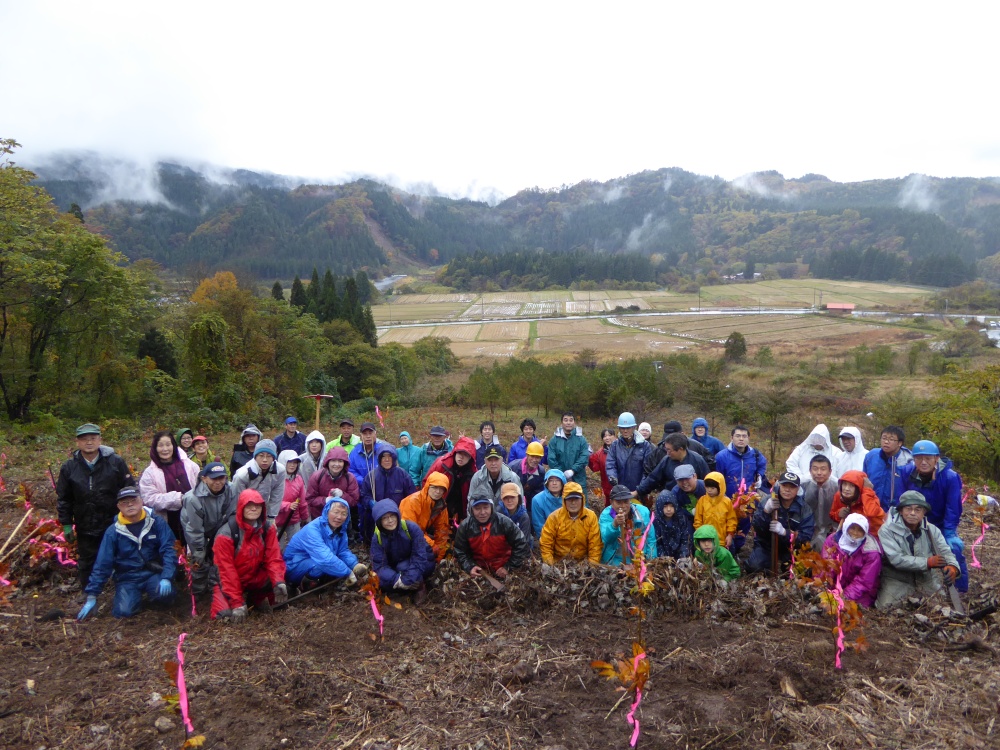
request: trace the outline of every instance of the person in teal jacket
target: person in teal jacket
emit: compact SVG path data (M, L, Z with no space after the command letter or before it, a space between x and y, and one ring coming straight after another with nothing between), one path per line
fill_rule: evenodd
M546 472L544 479L544 489L533 497L531 507L531 516L533 533L536 539L540 539L542 529L549 515L561 507L563 503L562 496L566 480L564 473L557 469L551 469Z
M622 531L630 520L635 533L631 544L636 547L649 526L649 530L642 550L646 560L653 560L657 555L655 528L650 526L650 511L642 505L631 502L631 492L625 487L620 485L612 488L610 503L601 513L599 519L599 526L603 548L601 560L603 564L616 566L623 564L623 544ZM626 550L624 562L629 564L633 562L633 553Z
M706 524L695 530L693 538L695 549L695 559L720 573L726 581L732 581L740 576L740 568L739 564L728 550L720 544L718 533L714 526L710 524Z
M422 451L420 446L413 445L409 432L404 430L399 433L399 445L397 448L397 457L398 465L409 473L415 485L419 488L422 468Z
M581 428L576 425L575 416L572 412L565 412L562 416L562 423L548 444L548 464L550 469L558 469L562 471L568 481L577 481L583 488L586 497L586 469L591 450Z

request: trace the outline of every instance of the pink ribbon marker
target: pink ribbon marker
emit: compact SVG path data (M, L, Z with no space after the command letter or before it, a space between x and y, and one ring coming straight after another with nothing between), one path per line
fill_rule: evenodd
M383 636L384 624L384 617L379 610L373 594L369 594L370 603L374 618L378 623L380 636Z
M630 747L635 747L640 733L640 724L634 715L640 704L642 699L642 690L636 687L636 697L626 718L629 724L634 727L630 742ZM639 662L647 657L645 653L640 653L634 657L633 664L633 674L637 674Z
M842 613L845 605L842 596L843 555L841 558L841 567L838 573L835 586L832 593L837 603L837 635L835 665L838 670L842 668L841 656L845 647L845 635L842 626Z
M191 597L192 608L191 613L192 618L197 618L196 600L193 588L193 575L185 554L182 552L178 558L179 563L182 565L185 571Z
M383 416L378 406L379 405L376 405L375 410L377 416L379 420L380 425L383 429L385 427L384 423Z
M183 643L187 635L185 632L179 635L179 641L177 649L178 665L177 675L178 701L182 717L188 736L194 734L194 728L189 715L189 705L184 674L184 657L182 649Z
M971 554L972 558L971 567L978 569L982 567L980 562L977 558L975 552L976 547L984 540L985 532L989 530L990 526L984 522L982 525L982 530L980 535L973 543L971 547Z
M0 577L0 586L11 586L11 582L8 580L4 578Z

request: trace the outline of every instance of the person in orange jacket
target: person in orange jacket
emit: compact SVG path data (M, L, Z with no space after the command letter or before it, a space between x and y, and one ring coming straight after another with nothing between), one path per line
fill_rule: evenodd
M829 515L835 523L840 524L850 513L855 513L865 516L869 524L869 532L873 537L877 537L879 530L886 519L886 514L866 474L861 471L851 470L845 472L839 481L839 491L835 494Z
M404 498L399 507L402 519L415 522L423 531L426 541L432 547L438 563L444 558L447 552L450 534L449 515L446 504L446 497L450 484L449 478L441 472L430 472L422 488Z
M223 618L235 623L244 622L248 613L248 600L255 606L261 606L266 601L272 604L287 602L288 594L285 582L286 569L274 525L267 520L264 499L257 490L247 489L238 494L236 514L218 530L213 547L215 564L218 568L220 581L214 585L210 619Z

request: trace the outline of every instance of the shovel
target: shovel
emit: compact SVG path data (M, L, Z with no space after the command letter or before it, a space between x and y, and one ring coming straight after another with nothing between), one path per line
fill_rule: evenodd
M946 584L951 601L953 610L964 617L967 613L965 607L961 600L959 593L954 585Z
M482 572L482 576L495 588L498 593L503 592L505 587L503 583L484 570Z

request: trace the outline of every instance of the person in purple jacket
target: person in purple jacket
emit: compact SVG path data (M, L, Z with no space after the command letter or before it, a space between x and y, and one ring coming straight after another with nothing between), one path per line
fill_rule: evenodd
M373 510L374 528L370 549L372 569L378 576L380 588L384 591L399 590L416 592L415 603L421 605L427 596L426 582L433 574L436 563L434 551L426 541L422 530L417 523L402 519L397 504L388 498L376 502Z
M839 584L842 588L844 598L855 601L863 608L873 607L879 591L882 563L882 549L877 539L869 534L869 521L864 515L852 513L845 518L840 530L828 536L822 551L823 557L829 559L839 559L841 564Z
M364 543L370 543L375 526L372 511L375 503L386 499L391 500L398 506L403 499L416 492L416 488L408 471L399 466L395 447L387 443L379 443L376 449L377 457L377 464L359 484L360 493L361 531Z

